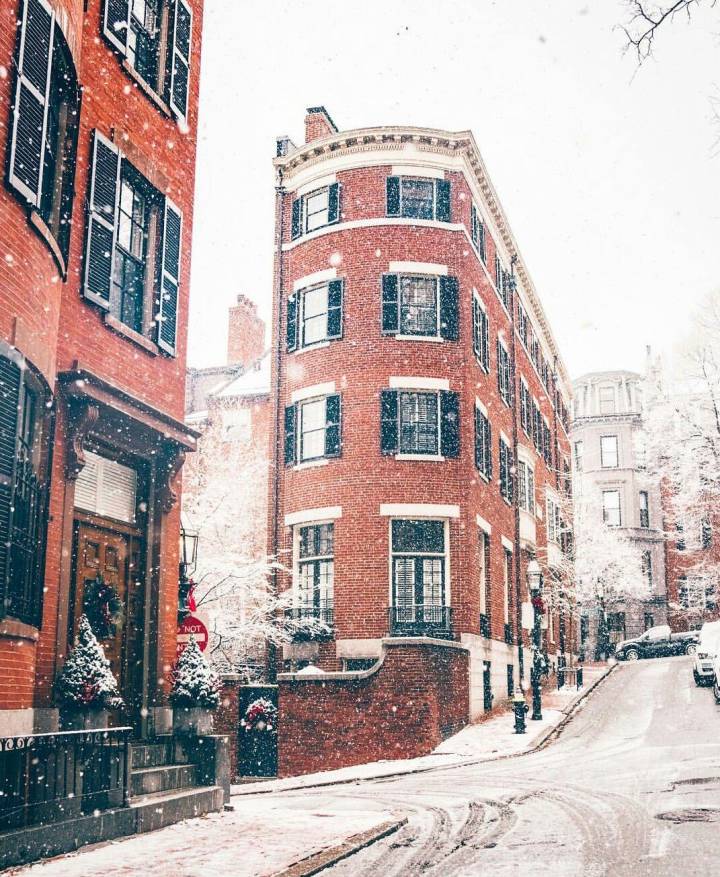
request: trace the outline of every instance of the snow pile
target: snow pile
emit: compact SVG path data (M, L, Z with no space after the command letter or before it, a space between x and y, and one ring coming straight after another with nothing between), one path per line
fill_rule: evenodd
M218 675L206 662L192 634L189 643L178 659L174 675L173 689L170 696L173 705L183 707L199 707L213 709L219 705L220 693L220 681Z
M102 648L93 633L87 617L83 614L80 618L76 643L67 658L56 683L56 691L63 704L79 707L91 707L105 709L119 709L123 704L114 675Z

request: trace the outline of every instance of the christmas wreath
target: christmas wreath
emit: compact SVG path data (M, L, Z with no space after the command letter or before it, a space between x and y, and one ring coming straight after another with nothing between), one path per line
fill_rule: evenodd
M258 698L249 704L240 723L243 728L248 732L253 731L274 731L277 724L277 709L273 703L265 698Z
M95 579L86 581L83 596L83 608L93 632L99 640L105 640L114 637L118 626L122 623L124 609L123 604L116 589L108 583L107 584L99 573Z

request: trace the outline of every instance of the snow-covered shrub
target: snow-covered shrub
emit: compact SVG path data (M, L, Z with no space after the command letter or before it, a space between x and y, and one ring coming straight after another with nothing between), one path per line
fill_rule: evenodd
M55 686L58 697L64 705L80 708L119 709L123 704L111 666L93 632L86 616L82 615L79 621L78 633L75 646L68 655Z
M188 645L179 657L174 673L174 681L170 699L174 706L183 707L199 707L209 709L214 709L218 706L220 698L220 680L217 674L206 661L192 634Z

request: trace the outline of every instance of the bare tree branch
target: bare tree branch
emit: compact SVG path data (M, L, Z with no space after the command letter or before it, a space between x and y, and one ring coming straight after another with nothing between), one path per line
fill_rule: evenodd
M668 22L672 22L678 15L684 15L689 22L694 7L699 6L705 1L709 7L714 7L718 0L677 0L671 3L654 4L638 0L626 0L630 13L628 24L619 26L626 36L627 41L626 50L634 49L639 66L652 55L654 43L659 29Z

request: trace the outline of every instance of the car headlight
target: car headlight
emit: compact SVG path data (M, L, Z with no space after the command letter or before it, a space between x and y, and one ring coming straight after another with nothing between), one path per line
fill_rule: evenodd
M697 655L699 659L706 659L710 657L708 653L702 652L698 652L698 655Z

